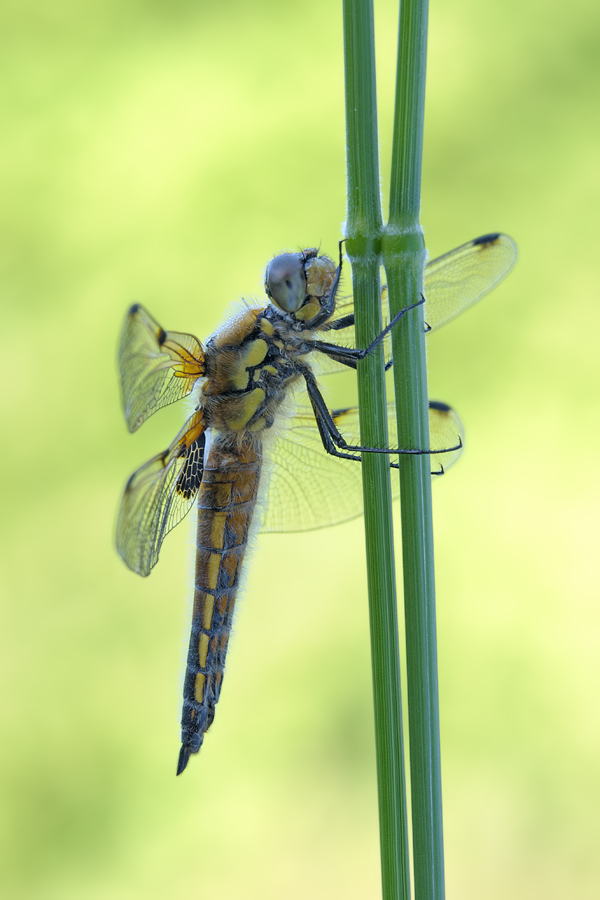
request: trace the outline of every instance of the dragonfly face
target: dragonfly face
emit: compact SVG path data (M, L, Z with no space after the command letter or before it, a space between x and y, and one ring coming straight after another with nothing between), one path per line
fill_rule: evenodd
M313 248L274 257L265 272L266 305L247 307L227 321L203 346L192 334L165 331L141 305L131 306L123 328L119 356L123 405L129 430L134 431L155 411L190 394L194 412L169 447L137 470L126 485L117 523L117 548L127 565L140 575L147 576L157 561L164 537L197 502L198 514L193 615L184 689L181 746L177 774L184 770L191 754L197 753L213 720L221 689L227 646L249 532L254 520L259 490L264 496L269 472L269 494L261 521L262 531L300 531L346 521L362 512L361 453L431 454L434 474L444 470L459 457L462 447L462 426L454 410L440 402L430 403L430 447L397 450L394 409L389 410L390 449L360 446L357 409L329 410L317 385L316 372L353 367L382 341L404 309L368 349L352 348L354 317L351 304L336 301L342 267ZM494 287L511 268L517 253L514 243L504 235L488 235L431 262L425 270L426 318L432 328L440 326ZM293 416L283 410L303 383L310 405L297 405ZM332 332L344 339L344 345L327 341ZM277 440L264 441L278 422Z
M334 314L337 287L341 268L336 268L333 262L325 256L317 257L317 250L313 248L297 253L279 255L270 262L265 273L265 290L268 297L277 308L289 314L293 324L297 330L318 328Z

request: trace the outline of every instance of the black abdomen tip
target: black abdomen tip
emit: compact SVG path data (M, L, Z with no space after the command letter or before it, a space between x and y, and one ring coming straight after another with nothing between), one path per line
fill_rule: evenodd
M190 748L186 745L182 745L180 751L178 762L176 775L179 776L185 769L188 763L190 756Z

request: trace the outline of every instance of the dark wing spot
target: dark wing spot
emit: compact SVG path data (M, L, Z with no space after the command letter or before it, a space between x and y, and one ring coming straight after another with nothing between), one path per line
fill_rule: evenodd
M158 344L161 345L164 343L167 337L167 334L165 330L161 328L160 331L159 335L157 337Z
M186 458L176 484L176 490L184 499L189 500L199 488L201 482L203 471L203 461L205 441L205 436L203 433L199 438L190 445L186 454Z
M478 237L472 241L473 246L482 245L489 245L495 243L499 238L501 236L500 233L491 233Z
M333 410L331 414L334 419L339 416L344 414L348 412L352 409L352 407L349 407L345 408L341 408Z
M441 401L435 401L429 400L429 408L437 410L443 412L447 412L451 411L451 407L445 403Z
M131 316L136 315L140 308L140 304L139 303L135 303L129 308L128 315Z

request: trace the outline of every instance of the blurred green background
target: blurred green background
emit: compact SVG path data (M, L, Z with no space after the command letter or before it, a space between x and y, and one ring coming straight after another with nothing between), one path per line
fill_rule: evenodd
M115 369L116 340L127 304L141 300L166 327L208 336L239 296L260 295L263 266L275 252L316 243L335 254L345 207L341 4L244 2L100 0L8 3L2 5L1 299L2 309L2 711L0 715L2 894L12 900L99 900L103 898L378 898L380 887L362 521L318 533L259 537L240 607L217 721L198 759L177 779L179 695L191 586L192 518L167 539L160 564L147 581L128 572L112 548L113 521L122 485L132 470L167 444L180 424L180 409L165 410L131 438L122 422ZM598 898L600 891L598 808L600 804L598 541L599 354L598 253L598 4L591 0L484 3L440 0L432 4L422 221L431 257L487 231L506 230L520 243L520 262L499 291L429 340L430 393L455 405L465 421L468 445L460 465L434 487L448 898ZM377 3L382 186L387 191L397 12L392 0Z

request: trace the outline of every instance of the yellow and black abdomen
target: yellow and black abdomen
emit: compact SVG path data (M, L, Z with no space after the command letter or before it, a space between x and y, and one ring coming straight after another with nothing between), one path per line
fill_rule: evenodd
M190 754L199 752L206 731L212 723L222 683L227 647L249 530L256 504L261 468L261 442L250 435L232 445L217 434L214 443L208 452L198 497L198 523L193 618L184 687L182 722L182 741L177 774L185 770Z
M274 422L288 384L297 377L282 351L284 346L262 309L250 308L229 323L206 343L206 379L201 387L200 404L211 435L205 451L204 469L198 495L198 530L193 617L185 681L182 720L182 743L177 774L185 770L190 754L199 752L206 731L212 723L220 693L228 642L241 571L258 492L262 458L262 435Z

